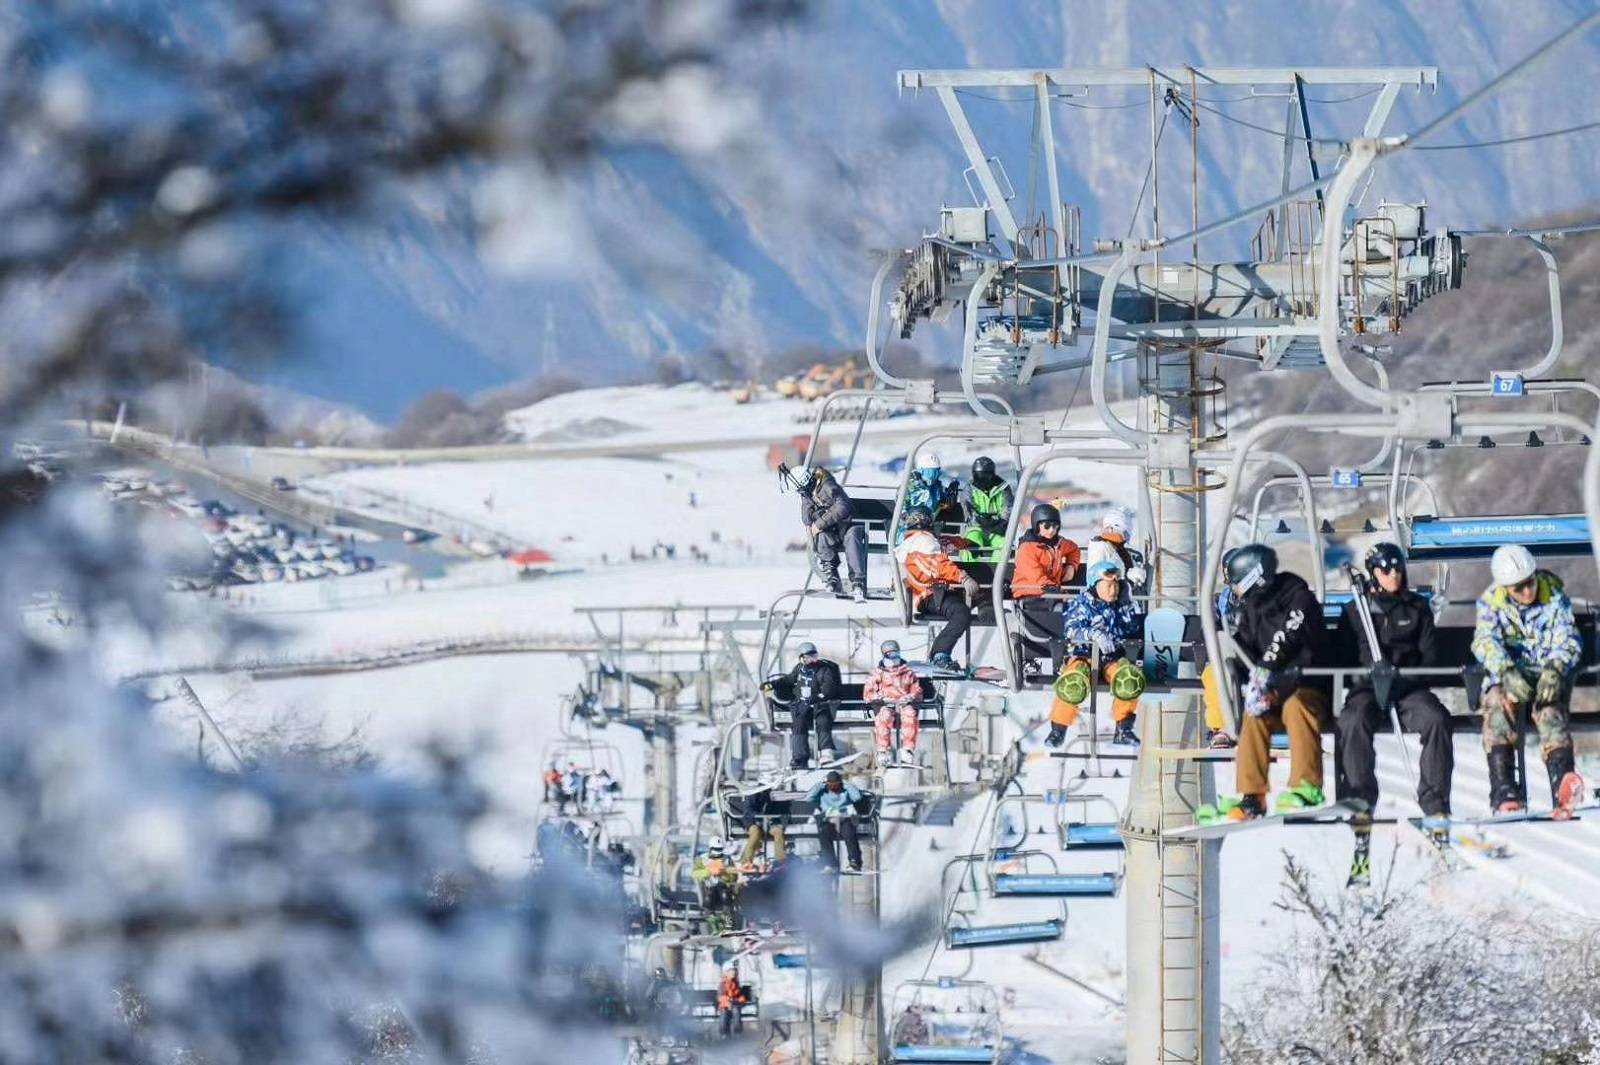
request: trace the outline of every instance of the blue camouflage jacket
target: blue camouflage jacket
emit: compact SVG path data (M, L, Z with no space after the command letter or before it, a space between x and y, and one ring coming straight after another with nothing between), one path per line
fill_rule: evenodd
M1559 577L1541 569L1536 572L1537 594L1533 604L1521 606L1512 600L1507 587L1493 586L1477 600L1475 629L1471 650L1488 674L1484 681L1486 690L1507 667L1534 672L1551 666L1565 673L1576 667L1581 659L1582 647L1571 602Z
M1103 658L1122 653L1122 642L1142 635L1142 623L1136 607L1129 599L1122 599L1115 603L1104 603L1090 589L1086 589L1069 601L1065 614L1063 627L1069 654L1087 657L1091 647L1098 647Z

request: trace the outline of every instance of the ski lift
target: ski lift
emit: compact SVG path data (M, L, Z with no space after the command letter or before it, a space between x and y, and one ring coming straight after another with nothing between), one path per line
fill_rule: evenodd
M1079 851L1117 851L1116 869L1062 873L1056 855L1029 846L1041 834L1066 850L1073 826L1063 822L1063 812L1070 802L1087 812L1091 803L1100 802L1115 810L1110 801L1100 796L1058 796L1066 801L1058 802L1056 792L1039 795L1007 795L996 801L991 826L989 857L985 870L993 897L1035 896L1052 897L1112 897L1118 892L1123 874L1122 844L1115 822L1075 827L1094 830L1080 833ZM1054 808L1049 824L1034 825L1029 816L1029 807L1043 804ZM1006 816L1008 810L1016 810L1016 822ZM1111 830L1113 843L1107 842L1106 829ZM1089 838L1099 841L1092 845L1080 842Z
M1115 804L1105 796L1095 795L1080 796L1064 795L1054 804L1057 810L1057 831L1062 850L1123 850L1124 845ZM1102 805L1110 811L1109 820L1094 821L1089 812ZM1079 812L1077 817L1069 816L1075 811Z
M1413 394L1402 419L1393 412L1270 417L1251 429L1232 453L1232 469L1223 486L1223 513L1233 513L1241 487L1241 476L1257 444L1271 433L1288 430L1398 440L1408 427L1410 440L1448 439L1457 446L1483 432L1499 433L1565 429L1582 436L1587 426L1573 415L1556 412L1462 411L1455 408L1449 397ZM1486 557L1496 545L1511 539L1509 525L1493 529L1494 545L1487 544L1489 532L1485 527L1448 529L1431 526L1437 517L1422 520L1423 558L1428 554L1426 541L1435 532L1446 535ZM1533 515L1471 521L1550 522L1549 543L1561 551L1571 551L1581 530L1585 546L1590 540L1586 515L1582 525L1554 520L1566 517ZM1206 551L1201 600L1210 601L1218 586L1227 528L1220 522ZM1211 610L1200 612L1209 657L1215 662L1242 655L1226 636ZM1416 540L1417 523L1396 511L1397 481L1391 481L1391 511L1405 547ZM1237 697L1230 684L1218 684L1218 697L1227 727L1238 727ZM1312 669L1309 674L1339 674L1339 670ZM1434 427L1449 423L1449 432L1441 433ZM1462 666L1470 666L1470 656L1462 654ZM1440 654L1450 657L1447 643ZM1468 684L1469 704L1475 694Z
M890 1060L897 1065L915 1065L919 1063L952 1063L956 1065L993 1065L998 1062L1005 1048L999 996L987 982L945 977L934 980L910 980L898 985L890 998Z
M1060 894L1040 894L1032 897L1055 900L1054 915L1040 920L1017 921L992 925L974 925L981 898L986 894L994 895L993 884L979 883L977 876L980 867L986 867L991 859L991 852L954 856L945 865L941 875L941 896L951 899L948 923L945 931L947 948L955 950L1060 940L1066 927L1068 915L1065 896ZM952 882L951 872L959 872L959 878Z
M875 724L875 712L863 697L864 681L841 681L838 703L833 719L833 729L872 729ZM794 693L792 679L783 673L768 678L762 689L771 729L786 731L792 726ZM919 724L925 727L944 729L944 701L937 685L931 678L923 677L918 680L922 693L917 702Z

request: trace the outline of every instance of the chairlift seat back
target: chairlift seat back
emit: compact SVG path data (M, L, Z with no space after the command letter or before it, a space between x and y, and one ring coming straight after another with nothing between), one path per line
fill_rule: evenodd
M1123 849L1124 845L1119 826L1115 823L1076 823L1063 826L1062 839L1064 848L1089 849Z
M997 874L994 879L994 894L998 897L1110 897L1117 893L1118 877L1111 873L1083 874L1024 874Z
M1046 921L1022 922L1002 925L951 927L947 934L947 945L952 949L960 949L1007 945L1058 940L1064 932L1064 922L1058 918Z
M1411 561L1489 559L1497 547L1507 543L1521 543L1537 557L1588 556L1592 551L1588 519L1583 515L1436 518L1422 515L1411 522L1409 556Z
M976 1065L993 1061L995 1056L994 1048L985 1046L911 1045L901 1044L893 1048L892 1059L894 1063L958 1063L972 1063Z

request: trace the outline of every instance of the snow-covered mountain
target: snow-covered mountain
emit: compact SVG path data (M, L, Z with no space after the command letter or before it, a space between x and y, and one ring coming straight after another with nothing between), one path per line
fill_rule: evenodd
M940 203L968 203L957 142L935 97L897 93L894 73L901 68L1233 65L1437 65L1439 91L1403 92L1389 129L1410 130L1444 110L1590 9L1585 0L1557 0L1533 5L1502 0L1328 0L1290 5L1254 0L1221 0L1201 6L1175 0L890 4L830 0L789 23L726 44L723 101L741 124L735 136L708 136L704 154L677 157L660 150L613 151L562 186L529 176L497 192L515 205L521 234L514 246L479 242L467 220L485 215L484 189L466 176L413 195L381 230L321 227L304 238L310 260L329 280L310 309L310 355L278 371L279 382L354 403L387 418L428 387L475 389L553 369L594 381L639 374L659 355L721 348L738 353L809 343L859 345L875 250L910 244L934 223ZM1590 201L1590 135L1473 151L1413 153L1389 163L1368 195L1428 200L1435 225L1481 225L1578 208ZM1064 196L1083 207L1086 236L1124 234L1143 176L1151 122L1143 91L1098 91L1058 101L1055 114ZM1600 34L1580 38L1434 139L1438 143L1488 139L1574 125L1595 117L1581 95L1562 91L1572 71L1596 68ZM1281 149L1276 136L1205 111L1201 114L1199 212L1204 220L1277 191ZM1043 213L1042 160L1029 158L1027 105L974 94L964 104L986 148L1002 157L1017 191L1018 214ZM1187 122L1174 122L1163 139L1162 202L1169 233L1190 219ZM1311 92L1316 135L1356 133L1372 97L1330 88ZM1284 120L1285 99L1218 88L1211 105L1235 120L1278 129ZM1240 250L1252 226L1216 239L1217 255Z

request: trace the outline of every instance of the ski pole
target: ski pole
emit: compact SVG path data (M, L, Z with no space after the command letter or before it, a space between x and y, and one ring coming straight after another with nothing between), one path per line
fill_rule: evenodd
M1351 584L1353 596L1372 660L1374 674L1384 660L1371 615L1363 579L1353 566L1346 565L1346 572ZM1418 788L1417 773L1406 742L1391 687L1383 693L1385 706L1408 776L1414 795ZM1374 698L1378 697L1376 677L1374 677Z

